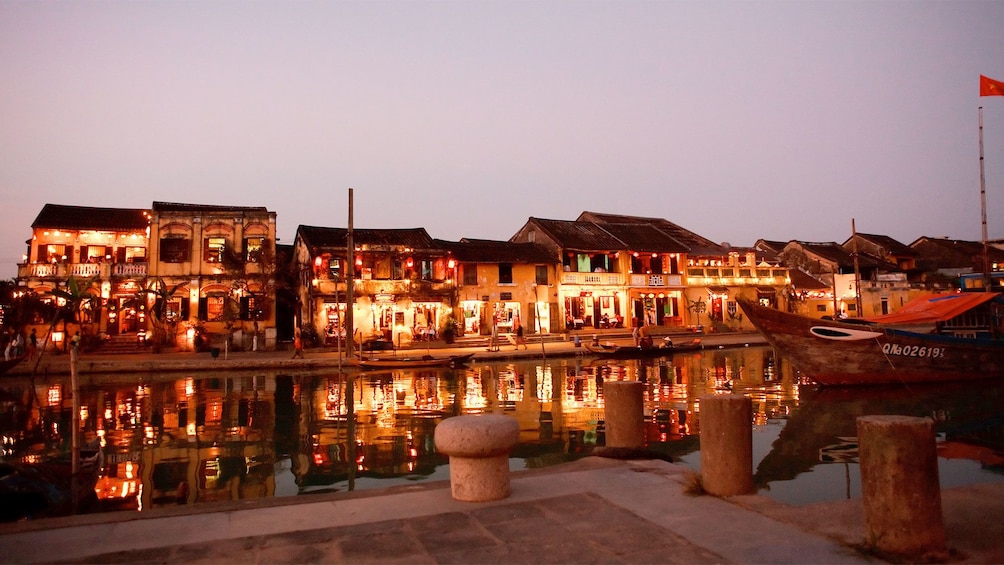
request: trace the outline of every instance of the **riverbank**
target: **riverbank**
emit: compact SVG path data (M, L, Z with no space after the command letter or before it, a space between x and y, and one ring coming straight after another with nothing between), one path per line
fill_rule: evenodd
M357 370L352 361L334 348L313 348L305 350L303 358L292 359L292 351L239 351L221 352L215 358L210 352L186 352L93 354L83 353L79 356L78 375L97 375L119 373L144 373L230 371L298 371L339 369ZM367 355L385 356L425 354L440 356L473 354L472 362L485 362L511 359L585 356L591 353L581 344L591 342L594 335L600 342L627 345L634 343L632 337L622 331L597 331L546 337L543 341L537 336L530 336L527 349L517 349L507 342L496 351L488 351L482 340L461 340L453 344L438 342L426 345L417 343L411 348L394 351L377 351ZM735 332L707 334L663 332L653 336L657 341L667 336L681 344L700 338L703 349L711 349L763 345L767 343L759 333ZM37 364L33 361L24 361L7 372L7 376L18 377L57 375L68 375L70 371L70 355L47 352ZM578 346L574 337L579 336Z

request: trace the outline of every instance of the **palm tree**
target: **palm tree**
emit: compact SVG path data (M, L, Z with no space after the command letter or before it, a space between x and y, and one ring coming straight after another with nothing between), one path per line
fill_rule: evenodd
M150 312L154 333L152 342L155 352L159 352L161 347L167 344L169 336L167 331L168 323L167 316L169 303L179 289L187 285L186 281L169 287L162 278L159 277L153 281L148 282L143 289L136 293L145 297L154 296L154 304Z
M56 297L64 300L64 304L54 310L49 329L41 347L33 371L37 369L47 345L48 340L59 321L63 321L64 333L67 328L67 323L75 323L80 327L79 314L83 308L92 306L101 300L99 296L89 292L98 277L93 277L81 284L72 274L67 281L65 289L52 289L51 294ZM70 339L64 339L64 351Z

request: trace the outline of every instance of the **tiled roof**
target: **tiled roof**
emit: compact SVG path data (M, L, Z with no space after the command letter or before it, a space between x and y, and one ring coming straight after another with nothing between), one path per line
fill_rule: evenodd
M819 290L831 288L830 286L802 270L793 268L789 270L789 276L791 281L791 285L794 289L801 290Z
M464 238L459 242L451 242L440 240L435 240L436 245L448 250L459 261L485 263L546 263L553 264L557 262L558 258L541 246L534 243L516 243L505 241L487 240Z
M413 249L432 249L436 247L434 241L423 228L397 229L367 229L353 228L353 245L374 245L406 247ZM297 233L309 247L344 249L347 245L348 228L336 228L299 225Z
M910 247L886 235L865 234L860 232L855 234L860 238L876 246L883 248L887 254L905 257L912 257L916 256L916 251ZM851 248L853 236L844 243L845 248Z
M149 224L147 211L142 209L108 208L46 204L31 225L32 228L51 228L71 230L90 230L113 231L145 230Z
M595 223L583 221L572 221L532 218L528 220L544 232L562 248L567 250L605 252L612 252L625 249L625 244Z
M222 213L243 212L268 213L267 207L243 206L232 206L178 203L158 202L154 201L152 209L156 212L204 213Z
M854 254L835 242L814 242L792 241L787 246L795 246L822 259L834 263L843 270L854 269ZM884 260L865 253L858 253L858 268L863 269L871 269L898 270L898 265L891 264Z
M909 246L917 252L917 267L926 270L949 269L958 268L982 269L983 244L979 242L930 237L920 237ZM988 254L991 262L1004 263L1004 251L992 246L988 246Z
M672 253L685 253L689 251L688 247L651 224L622 224L606 223L599 226L624 243L624 249L632 251Z
M588 221L603 224L647 224L657 228L673 239L687 246L687 252L692 255L714 255L719 256L727 253L722 246L708 239L669 221L661 218L652 218L613 214L609 214L584 211L579 216L578 221Z

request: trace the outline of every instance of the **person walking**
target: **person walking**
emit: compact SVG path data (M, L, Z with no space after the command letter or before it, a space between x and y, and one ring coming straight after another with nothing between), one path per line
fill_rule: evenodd
M294 353L292 359L300 358L302 359L304 358L303 351L303 343L302 339L301 330L297 329L294 334Z
M521 324L520 317L516 316L514 323L516 336L515 341L515 350L518 350L521 344L525 350L528 349L527 341L524 336L524 332L523 327Z
M38 346L36 329L34 327L29 335L28 346L28 357L29 361L34 359L37 353L37 344Z

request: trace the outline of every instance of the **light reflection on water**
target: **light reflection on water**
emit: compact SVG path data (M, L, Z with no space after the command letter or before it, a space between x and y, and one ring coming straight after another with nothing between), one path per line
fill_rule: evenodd
M998 386L879 389L817 392L797 385L789 368L764 346L694 352L661 359L615 361L575 358L473 364L467 369L363 372L352 378L333 372L295 375L133 376L114 376L114 382L81 387L84 439L104 438L106 463L97 484L99 510L142 510L161 506L366 489L448 478L447 459L433 450L433 431L441 419L464 413L504 413L519 420L522 435L510 461L513 469L552 465L588 455L603 439L603 383L610 380L640 380L646 383L646 436L649 447L699 472L699 398L711 394L745 394L753 399L753 466L761 493L792 505L861 496L854 441L856 416L871 413L897 413L935 417L945 457L939 459L943 486L1001 480L1003 431L997 409L1002 399ZM67 452L70 404L67 381L53 380L34 383L13 381L0 388L4 460L13 461Z

